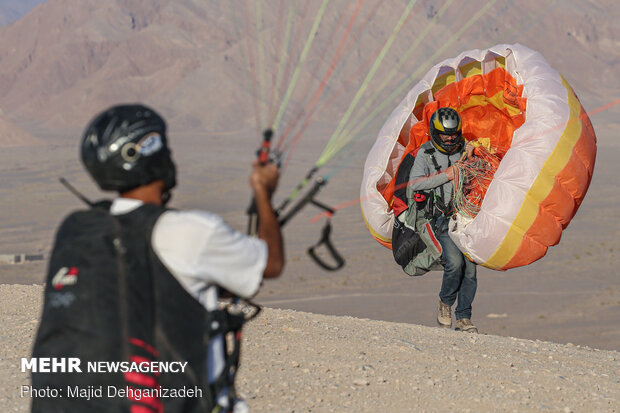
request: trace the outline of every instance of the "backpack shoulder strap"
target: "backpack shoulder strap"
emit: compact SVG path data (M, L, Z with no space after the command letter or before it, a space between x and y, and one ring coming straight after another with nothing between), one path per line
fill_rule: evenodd
M438 163L435 156L435 149L432 147L425 149L424 153L428 155L432 162L434 167L437 172L441 172L441 168Z
M436 150L432 147L425 149L425 154L429 155L429 159L430 158L437 173L440 173L442 170L436 159L435 154ZM440 188L441 193L439 198L436 203L437 206L442 213L446 211L447 209L445 205L445 194L443 184ZM451 166L451 162L448 156L448 165Z

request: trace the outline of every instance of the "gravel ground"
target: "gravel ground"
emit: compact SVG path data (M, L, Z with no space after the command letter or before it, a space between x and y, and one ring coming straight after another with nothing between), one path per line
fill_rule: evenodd
M287 310L267 309L244 330L243 360L238 380L239 389L255 412L366 412L385 411L398 412L425 411L495 412L499 411L620 412L620 353L578 346L487 335L466 334L443 329L346 317L325 316ZM0 401L3 411L28 411L29 399L19 397L19 386L29 382L28 375L19 371L20 358L29 355L39 316L42 292L41 286L0 285Z

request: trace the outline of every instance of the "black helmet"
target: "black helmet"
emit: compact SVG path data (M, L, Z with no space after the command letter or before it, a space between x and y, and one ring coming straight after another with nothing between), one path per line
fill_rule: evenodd
M436 110L431 116L429 123L429 129L431 140L434 146L441 152L449 154L455 153L461 149L464 142L462 134L462 124L461 119L457 111L451 108L445 107ZM445 142L441 139L440 134L448 135L452 135L455 137L449 142Z
M162 179L165 184L165 194L176 185L176 172L167 143L165 121L153 109L137 104L113 106L100 114L92 120L84 132L81 148L81 159L87 170L102 190L111 190L122 192Z

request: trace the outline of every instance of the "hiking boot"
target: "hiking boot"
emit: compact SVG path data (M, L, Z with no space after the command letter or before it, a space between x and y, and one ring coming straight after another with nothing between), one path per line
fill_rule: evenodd
M458 320L457 319L455 331L462 331L472 333L478 333L478 331L477 327L473 325L470 319L466 318Z
M440 327L447 328L451 328L452 326L451 307L447 305L440 300L439 303L438 313L437 318L437 322Z

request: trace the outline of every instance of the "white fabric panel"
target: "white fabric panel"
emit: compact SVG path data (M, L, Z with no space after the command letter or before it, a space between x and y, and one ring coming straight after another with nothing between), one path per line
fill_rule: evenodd
M386 202L376 188L376 184L383 175L396 144L400 131L414 107L419 95L428 93L440 69L445 70L446 65L452 68L472 60L489 62L488 68L484 63L486 73L494 68L493 54L507 57L507 69L515 79L522 82L527 103L525 123L514 133L512 145L498 169L486 195L480 212L474 220L459 220L450 235L457 245L478 263L487 261L504 238L519 210L527 192L537 177L543 164L552 152L560 137L569 118L567 91L562 84L560 75L550 67L541 54L520 44L510 45L502 44L483 50L471 50L437 64L413 87L388 118L368 156L361 188L362 210L369 227L383 238L390 239L393 225L393 215ZM402 156L402 149L397 153Z
M481 212L469 225L459 227L458 231L451 232L450 236L461 249L466 252L479 263L484 263L491 257L504 238L508 229L522 206L527 192L540 173L542 166L552 152L560 137L569 118L569 111L567 103L567 91L561 83L561 76L548 65L545 59L538 53L519 45L511 46L516 64L515 68L523 82L524 96L528 98L525 123L514 134L511 147L500 164L483 202ZM477 237L481 233L485 233L485 237ZM524 233L528 228L521 228ZM489 227L484 230L481 226Z

